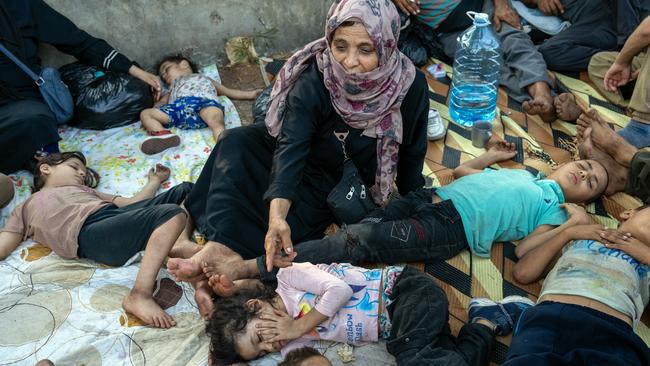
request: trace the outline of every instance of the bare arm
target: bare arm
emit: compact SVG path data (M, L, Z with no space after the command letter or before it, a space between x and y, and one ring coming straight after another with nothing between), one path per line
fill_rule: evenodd
M0 232L0 260L7 258L18 246L22 240L22 235L17 233L7 232Z
M538 227L519 243L515 249L515 253L519 259L532 250L545 243L565 230L570 227L578 225L587 225L593 223L590 217L582 207L575 204L568 204L562 204L560 207L564 208L569 216L569 220L559 226L555 227L551 225L542 225Z
M484 169L495 163L510 159L516 155L515 149L515 145L501 140L500 142L491 147L487 152L473 159L466 162L455 168L453 172L454 178L459 178L468 175L479 173Z
M586 239L599 240L604 228L600 225L591 224L593 225L581 225L568 227L560 231L555 235L548 238L544 244L531 249L516 263L513 269L513 276L519 283L528 284L538 280L553 266L561 254L561 251L568 242L579 239Z
M167 93L159 98L155 103L153 108L157 108L161 106L169 103L170 93Z
M154 197L158 189L162 183L169 178L170 173L170 169L160 164L157 164L155 171L152 167L148 174L148 181L142 189L137 194L132 197L128 198L118 196L112 201L116 206L121 207L147 199Z
M265 246L267 270L270 272L273 268L275 257L280 255L283 248L287 255L282 261L288 266L295 257L292 244L290 227L286 221L286 217L292 204L290 200L283 198L273 198L270 203L268 230L265 237Z
M650 45L650 16L647 16L629 37L617 57L615 62L621 64L630 64L633 58L645 48Z
M212 83L217 91L218 95L223 95L233 99L249 100L253 100L261 93L261 89L258 89L250 91L246 91L235 89L228 88L221 84L213 80L212 79Z

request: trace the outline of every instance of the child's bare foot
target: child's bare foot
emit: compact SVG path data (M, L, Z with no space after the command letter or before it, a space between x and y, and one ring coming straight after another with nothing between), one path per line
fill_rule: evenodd
M179 238L172 248L169 254L169 258L189 258L199 252L203 248L192 241L187 239L183 239Z
M204 280L195 284L195 300L199 309L200 314L204 320L208 320L211 316L214 310L214 303L212 297L212 292L208 283L208 281Z
M167 269L176 281L191 282L195 282L201 280L204 276L200 264L193 258L170 258L167 263Z
M213 291L218 295L222 297L229 297L235 295L237 292L237 288L234 282L229 279L226 275L216 274L208 278L208 282Z
M530 115L539 115L541 119L545 122L550 122L555 121L557 117L553 103L553 97L549 95L547 96L537 96L533 99L529 101L525 101L522 106L525 112Z
M574 94L569 93L563 93L554 98L554 105L558 118L567 121L575 121L580 115L582 111L576 102Z
M53 362L47 359L43 359L38 361L35 366L55 366Z
M163 310L154 300L151 295L146 294L133 290L131 290L129 294L123 299L123 308L136 316L144 322L149 325L160 328L169 328L175 326L176 324L172 317Z

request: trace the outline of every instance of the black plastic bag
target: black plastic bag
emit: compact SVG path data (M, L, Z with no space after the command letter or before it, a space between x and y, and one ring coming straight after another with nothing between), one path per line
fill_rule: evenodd
M79 128L101 130L117 127L140 121L139 115L142 110L153 106L153 98L149 86L142 81L130 75L111 71L99 67L84 65L77 62L60 67L61 79L68 85L75 104L75 112L73 118L68 124Z
M254 123L264 122L268 108L269 101L273 86L272 84L265 88L262 92L256 99L252 108L252 112L254 120Z

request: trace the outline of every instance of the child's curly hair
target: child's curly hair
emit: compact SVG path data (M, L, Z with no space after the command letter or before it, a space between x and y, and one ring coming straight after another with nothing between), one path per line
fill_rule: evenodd
M260 311L247 305L247 302L252 299L257 299L270 303L277 294L275 292L275 285L266 284L253 290L245 290L234 296L225 298L215 298L215 309L211 318L206 325L206 332L210 338L210 356L216 365L229 365L238 362L242 362L235 345L235 337L240 333L244 331L249 321L258 315Z
M70 152L53 153L41 159L37 164L33 173L34 177L34 192L38 191L43 187L46 182L46 177L41 173L40 168L41 166L46 164L50 166L54 166L59 165L71 159L75 158L81 161L86 166L86 159L82 152L75 151Z
M198 68L196 64L192 61L190 57L180 52L171 54L165 56L160 60L158 62L155 69L156 73L160 73L160 68L164 62L170 62L178 64L182 61L187 61L193 73L199 73Z

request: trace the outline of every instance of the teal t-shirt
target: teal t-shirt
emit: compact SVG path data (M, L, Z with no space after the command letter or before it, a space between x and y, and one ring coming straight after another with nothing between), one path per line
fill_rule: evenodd
M473 253L485 257L489 257L492 243L496 241L521 240L542 224L559 225L568 219L566 212L559 205L564 203L564 196L560 186L554 181L546 179L540 174L536 176L527 171L518 169L505 169L495 170L487 168L483 172L465 176L436 190L436 194L443 199L450 199L460 214L469 246Z

